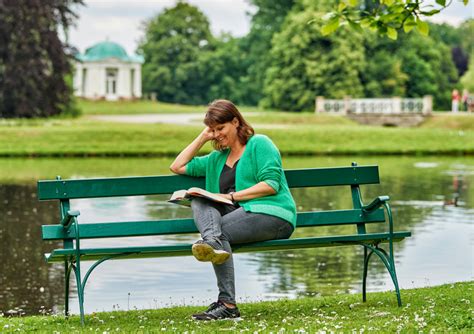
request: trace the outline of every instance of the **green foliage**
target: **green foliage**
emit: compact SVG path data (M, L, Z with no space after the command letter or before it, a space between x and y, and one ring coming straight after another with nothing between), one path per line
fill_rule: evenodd
M456 69L450 56L450 50L446 45L438 43L431 39L417 34L406 35L397 43L399 47L395 51L397 55L402 62L402 71L410 75L406 88L406 92L407 96L416 97L420 97L424 95L434 95L434 105L437 110L449 110L451 92L458 79L458 75Z
M309 7L303 11L289 13L281 31L274 36L272 43L270 66L267 71L264 90L265 97L261 104L266 107L276 107L282 109L295 111L309 109L313 106L315 96L320 95L330 98L342 98L346 95L362 96L363 88L358 75L364 63L364 53L362 45L362 37L349 29L342 29L333 35L324 37L319 31L321 20L308 24L317 14L316 10Z
M474 91L474 51L471 55L469 63L469 67L467 71L463 76L460 81L462 86L466 89L472 94Z
M181 2L146 23L146 35L141 45L146 61L143 68L144 92L156 92L160 101L199 105L204 105L217 98L228 98L241 105L256 105L290 111L313 110L315 96L321 95L331 98L341 98L345 96L362 97L398 96L417 97L430 94L434 96L434 109L449 110L451 90L458 84L458 75L452 61L461 75L467 68L467 54L472 48L472 32L474 20L467 20L459 29L446 25L430 24L432 32L429 38L416 31L424 31L428 28L422 20L407 17L403 27L405 32L414 31L409 34L398 34L401 30L391 26L386 27L385 37L363 30L357 22L345 20L343 16L324 15L338 4L340 12L351 11L357 1L267 0L252 0L257 9L252 18L252 26L248 35L242 38L225 35L216 38L211 35L207 19L197 8ZM365 4L369 12L377 9L377 4L368 0ZM398 1L385 1L383 6L394 5Z
M201 98L197 103L205 104L210 101L220 98L225 98L233 101L239 104L243 99L241 88L240 80L245 74L245 69L243 65L245 59L244 55L240 52L239 44L239 40L228 36L222 36L222 39L215 41L215 50L200 53L195 63L189 64L188 70L196 74L195 81L192 85Z
M252 4L257 7L257 11L252 17L251 29L248 35L243 38L240 42L240 51L243 55L242 59L242 63L246 69L245 74L241 77L239 89L241 98L238 102L248 105L257 105L264 95L263 90L265 76L265 72L269 65L270 61L269 51L271 48L271 42L275 33L279 32L287 14L292 9L295 4L295 0L251 0Z
M394 40L398 38L398 31L403 30L406 34L414 29L426 37L429 33L430 27L425 19L438 14L452 3L452 1L440 0L436 0L434 4L428 0L404 1L406 0L366 0L362 1L354 0L339 0L327 17L326 22L321 28L321 32L325 35L329 34L336 30L342 23L350 25L353 29L359 29L364 28ZM464 0L464 4L468 6L469 0Z
M435 40L449 47L451 53L451 57L457 69L459 77L461 76L467 71L469 56L473 49L474 45L474 38L472 37L474 34L474 19L464 21L458 28L445 24L430 24L431 31L430 36Z
M458 28L460 37L460 44L463 50L465 50L468 54L472 54L474 51L474 18L470 18L462 23Z
M410 77L409 75L402 71L402 61L394 54L383 49L381 49L373 53L367 50L367 59L370 59L366 64L365 70L361 74L364 84L365 97L379 97L406 96L406 84Z
M61 41L58 35L58 29L67 30L76 17L71 8L82 4L82 0L34 1L21 0L17 1L0 1L0 118L6 118L21 117L26 118L54 116L63 113L71 115L77 114L77 110L73 105L71 84L67 82L71 71L69 51L68 46Z
M201 93L196 85L199 81L199 72L197 72L193 63L197 61L200 53L207 50L213 49L214 39L209 29L209 22L205 15L195 7L183 2L178 2L175 7L167 9L157 16L145 23L145 36L140 45L140 50L146 58L143 67L143 88L146 93L156 92L159 100L167 102L182 102L198 104L202 101Z

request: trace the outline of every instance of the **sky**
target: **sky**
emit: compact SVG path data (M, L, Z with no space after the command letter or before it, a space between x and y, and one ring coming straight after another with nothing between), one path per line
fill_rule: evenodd
M108 39L118 43L124 47L129 54L135 53L139 40L144 36L142 22L160 13L166 8L174 7L177 0L85 0L85 6L81 6L76 12L79 16L75 27L69 30L69 42L83 52L89 47L97 43ZM188 0L187 2L198 7L209 18L212 34L217 35L226 31L236 37L245 36L250 29L250 18L249 13L255 12L255 7L251 6L248 0ZM433 17L433 21L438 23L445 22L454 25L458 25L466 19L473 16L474 0L470 0L468 7L463 6L462 0L452 0L453 4L441 13Z

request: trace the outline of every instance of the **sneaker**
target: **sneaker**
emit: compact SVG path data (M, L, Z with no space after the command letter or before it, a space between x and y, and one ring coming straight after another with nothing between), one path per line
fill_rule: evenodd
M193 319L198 320L204 320L204 321L224 319L232 319L236 320L240 318L240 312L237 307L231 308L226 307L224 303L219 301L210 305L208 309L204 312L199 313L192 315Z
M224 250L215 249L210 245L203 240L200 240L193 244L192 249L192 253L198 261L207 262L211 262L218 265L224 263L230 257L230 253L229 253Z
M206 315L206 313L211 311L216 308L216 307L220 305L221 302L219 301L215 302L214 302L208 306L207 310L197 313L192 315L193 318L201 317L205 315Z

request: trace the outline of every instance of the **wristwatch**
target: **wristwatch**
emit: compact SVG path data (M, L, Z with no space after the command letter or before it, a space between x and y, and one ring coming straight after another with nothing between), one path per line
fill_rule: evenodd
M234 195L235 192L232 191L231 193L230 191L229 195L231 196L231 200L235 205L235 200L233 195Z

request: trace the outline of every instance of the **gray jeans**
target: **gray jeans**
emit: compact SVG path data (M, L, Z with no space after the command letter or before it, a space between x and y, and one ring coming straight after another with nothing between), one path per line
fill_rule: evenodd
M203 239L214 247L223 249L232 254L231 245L245 243L277 239L285 239L289 238L293 231L293 226L288 222L280 218L273 216L264 214L247 212L242 208L233 209L221 204L201 198L194 198L191 203L191 207L193 212L194 221ZM213 265L216 276L219 293L218 299L227 303L236 304L235 297L235 280L233 259L232 256L224 263L220 265Z

